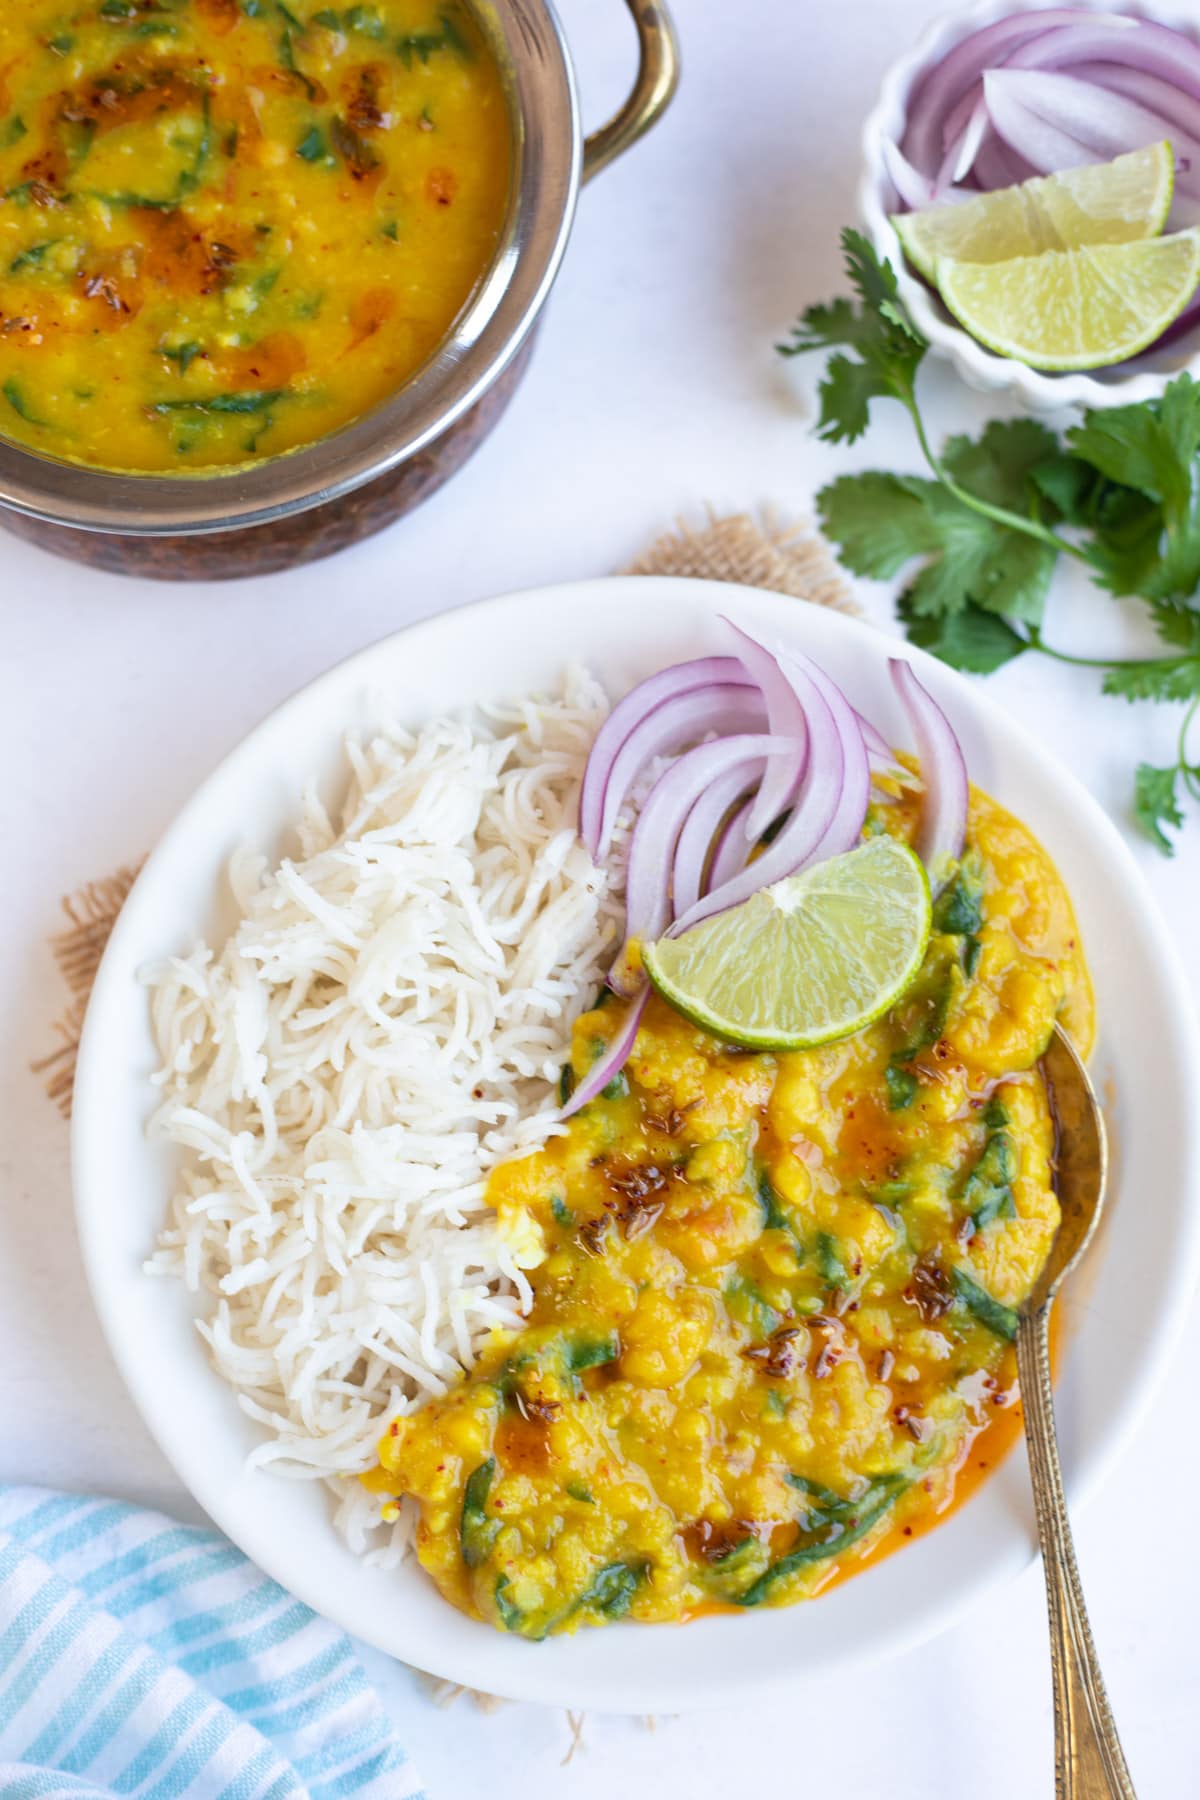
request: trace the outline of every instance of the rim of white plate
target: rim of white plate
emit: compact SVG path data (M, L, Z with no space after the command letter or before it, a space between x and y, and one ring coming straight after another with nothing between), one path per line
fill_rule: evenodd
M1093 798L991 699L943 665L856 619L750 588L660 576L561 584L477 602L414 624L342 662L272 711L198 788L150 856L120 915L97 976L80 1045L71 1139L77 1223L86 1272L105 1336L135 1405L184 1484L215 1522L281 1585L359 1637L436 1675L514 1698L639 1714L715 1704L897 1653L946 1629L998 1581L1018 1573L1036 1552L1023 1458L1009 1458L963 1508L903 1551L805 1606L697 1620L684 1630L621 1625L532 1646L456 1613L411 1560L391 1573L367 1568L335 1537L324 1490L244 1468L256 1435L208 1364L193 1324L196 1308L180 1283L147 1280L140 1265L168 1205L167 1170L144 1138L153 1050L137 966L205 927L225 854L246 830L257 840L292 820L301 787L382 684L411 691L414 716L442 707L436 673L459 685L463 666L488 669L483 697L553 679L574 656L607 666L614 689L718 636L717 617L724 612L795 635L857 689L876 684L884 706L886 657L901 648L957 724L986 788L1026 787L1026 812L1061 829L1054 860L1104 877L1074 894L1094 937L1120 951L1093 972L1135 1017L1150 1016L1160 1056L1149 1101L1117 1130L1117 1184L1121 1182L1123 1138L1143 1155L1174 1154L1174 1183L1140 1184L1136 1203L1156 1206L1171 1225L1170 1260L1138 1246L1146 1221L1118 1200L1084 1278L1091 1291L1063 1356L1064 1463L1073 1507L1085 1503L1128 1442L1176 1344L1200 1266L1200 1129L1186 1107L1200 1077L1200 1039L1177 956L1129 850ZM1120 1358L1125 1304L1103 1323L1098 1303L1124 1221L1121 1270L1142 1310L1126 1338L1137 1359ZM1084 1349L1090 1358L1117 1357L1099 1413L1090 1419ZM1120 1103L1149 1082L1146 1045L1124 1063ZM506 657L528 675L495 673ZM1086 1442L1074 1446L1076 1413Z

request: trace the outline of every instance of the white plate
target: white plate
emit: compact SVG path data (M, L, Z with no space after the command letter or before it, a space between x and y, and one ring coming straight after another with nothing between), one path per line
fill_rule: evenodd
M668 1627L620 1625L533 1645L457 1614L413 1563L386 1575L357 1563L333 1532L325 1490L244 1468L257 1434L207 1363L183 1286L140 1273L172 1190L169 1158L144 1140L154 1054L139 965L223 927L215 897L226 856L242 840L276 848L312 772L334 773L345 728L367 722L381 690L410 722L479 699L516 695L555 684L567 660L585 660L616 697L644 674L684 657L724 648L719 613L788 634L822 662L870 717L903 741L903 725L884 665L893 645L869 626L811 605L716 583L633 577L548 588L482 603L423 622L350 659L285 703L235 750L189 803L147 863L120 916L93 991L78 1064L72 1147L78 1226L95 1303L118 1366L151 1431L198 1502L244 1551L297 1596L360 1637L431 1672L496 1694L590 1708L643 1713L712 1704L908 1647L950 1624L999 1579L1019 1572L1035 1550L1027 1473L1019 1452L941 1528L811 1604ZM1129 853L1092 798L979 690L914 649L908 653L960 732L973 779L1022 817L1048 847L1072 892L1095 980L1102 1037L1094 1067L1110 1102L1115 1154L1111 1219L1077 1290L1064 1301L1070 1322L1059 1388L1062 1451L1072 1500L1081 1501L1124 1447L1171 1350L1193 1287L1200 1247L1200 1140L1194 1118L1200 1059L1182 973Z

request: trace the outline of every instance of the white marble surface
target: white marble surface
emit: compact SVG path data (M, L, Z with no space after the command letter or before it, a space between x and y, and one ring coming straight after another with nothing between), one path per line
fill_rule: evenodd
M207 768L275 702L338 658L420 615L482 594L616 568L676 516L769 502L793 515L840 468L916 463L898 415L850 453L821 447L806 430L815 370L784 369L770 347L797 308L838 285L837 229L853 217L857 131L884 67L938 8L924 0L845 0L824 7L780 0L677 0L687 68L677 106L655 136L588 190L533 366L503 426L451 486L400 527L334 562L261 582L177 589L86 573L0 537L0 729L11 776L0 791L5 897L0 926L0 1477L105 1489L182 1511L189 1504L125 1398L92 1316L73 1245L65 1129L25 1065L46 1046L59 997L45 940L62 893L144 852ZM408 1672L371 1658L438 1800L486 1791L495 1800L575 1796L805 1792L911 1800L1002 1800L1050 1793L1051 1714L1040 1573L1035 1569L958 1630L867 1676L796 1689L795 1702L655 1722L592 1718L567 1773L560 1765L571 1738L562 1715L525 1705L484 1717L466 1700L439 1711ZM1193 1791L1189 1735L1195 1709L1194 1619L1200 1611L1194 1508L1200 1466L1192 1420L1200 1330L1196 1320L1124 1466L1078 1525L1078 1547L1115 1707L1142 1798ZM992 678L1013 711L1034 725L1124 826L1132 763L1166 759L1171 717L1100 698L1088 673L1029 664ZM629 73L631 37L619 0L562 0L590 119L612 108ZM1174 863L1132 838L1154 894L1173 926L1196 991L1200 818L1192 821ZM1142 642L1134 613L1074 590L1054 600L1059 640L1129 652ZM953 430L982 417L981 405L936 372L927 382L934 427ZM888 594L863 593L870 615L888 620Z

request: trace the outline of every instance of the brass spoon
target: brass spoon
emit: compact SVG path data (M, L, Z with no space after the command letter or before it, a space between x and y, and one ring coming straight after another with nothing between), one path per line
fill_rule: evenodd
M1088 1620L1072 1541L1057 1446L1049 1352L1049 1320L1052 1303L1065 1277L1078 1265L1096 1231L1106 1195L1107 1149L1104 1121L1090 1079L1068 1036L1057 1027L1041 1063L1057 1128L1055 1185L1063 1219L1041 1277L1020 1312L1016 1348L1027 1443L1048 1599L1054 1694L1057 1800L1136 1800L1101 1675Z

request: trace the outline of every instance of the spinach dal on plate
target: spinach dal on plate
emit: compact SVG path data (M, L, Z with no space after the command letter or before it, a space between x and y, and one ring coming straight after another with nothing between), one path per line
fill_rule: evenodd
M971 792L966 848L936 907L926 958L914 985L884 1017L852 1037L811 1050L762 1055L723 1045L653 997L625 1068L537 1154L499 1166L488 1190L504 1229L532 1270L533 1304L523 1331L498 1333L460 1384L390 1426L370 1487L418 1501L417 1554L445 1596L462 1610L531 1639L615 1619L682 1620L710 1610L784 1604L808 1597L934 1523L1004 1452L1018 1428L1013 1311L1032 1287L1059 1225L1052 1180L1054 1120L1038 1061L1057 1016L1085 1053L1092 1036L1091 993L1069 899L1049 859L1024 827L977 789ZM622 1026L623 1003L612 997L577 1021L564 1094L603 1056ZM909 792L871 809L866 829L913 838L921 803Z

